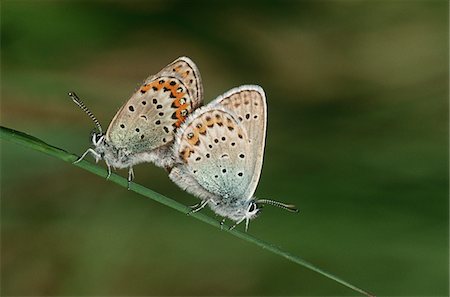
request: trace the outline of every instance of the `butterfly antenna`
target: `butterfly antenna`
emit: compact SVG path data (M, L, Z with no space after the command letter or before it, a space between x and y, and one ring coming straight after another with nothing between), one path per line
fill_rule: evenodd
M95 124L96 128L98 129L100 133L104 133L103 132L102 128L99 122L93 114L85 105L81 99L73 92L69 92L68 94L69 96L75 104L76 104L92 119Z
M299 211L294 204L284 204L284 203L272 200L264 199L260 199L255 202L258 204L266 204L278 207L286 210L292 212L297 212Z

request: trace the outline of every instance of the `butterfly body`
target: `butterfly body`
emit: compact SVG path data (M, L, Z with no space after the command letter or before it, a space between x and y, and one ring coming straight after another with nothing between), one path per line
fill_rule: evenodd
M133 167L135 165L146 162L150 162L155 164L160 167L166 167L171 165L173 161L171 157L170 146L168 145L159 147L146 151L144 147L140 147L138 146L136 150L131 150L127 147L122 147L116 146L114 142L108 142L103 135L98 142L92 141L94 148L92 149L95 153L91 152L98 161L102 159L104 160L108 167L111 167L115 169L120 169Z

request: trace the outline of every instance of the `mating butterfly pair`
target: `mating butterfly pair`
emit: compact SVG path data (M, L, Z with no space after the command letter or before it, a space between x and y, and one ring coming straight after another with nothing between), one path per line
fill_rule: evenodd
M160 167L166 168L170 179L183 189L201 199L195 212L208 205L218 215L235 221L235 226L245 220L247 231L249 220L257 215L262 204L268 204L280 207L290 211L297 211L294 206L267 199L255 199L253 196L259 180L263 161L267 120L267 111L265 94L260 86L246 85L230 90L207 105L202 107L203 91L200 75L197 66L188 57L180 57L156 74L146 79L143 84L120 109L114 117L105 133L96 118L74 93L69 93L72 100L92 118L98 131L92 134L93 148L89 148L76 162L80 161L90 152L97 161L103 159L108 167L108 178L112 168L129 168L128 179L129 185L134 176L133 166L140 163L151 162Z

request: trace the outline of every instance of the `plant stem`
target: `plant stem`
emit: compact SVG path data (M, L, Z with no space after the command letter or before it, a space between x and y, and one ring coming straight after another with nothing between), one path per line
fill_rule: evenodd
M367 296L374 296L374 295L360 288L317 267L303 259L295 255L289 253L281 249L275 245L264 241L253 236L235 229L223 228L223 231L227 232L239 238L254 244L275 254L285 258L306 268L316 272L325 277L335 281L340 284L357 292ZM12 129L0 126L0 139L4 139L9 141L44 153L60 159L69 163L73 163L78 157L59 148L48 144L37 138ZM192 209L176 201L166 197L152 190L133 182L131 185L130 190L186 214ZM73 165L84 169L99 176L106 178L107 174L106 170L101 167L83 160ZM217 220L198 212L190 214L192 217L220 229L223 227ZM109 180L127 189L128 184L126 179L114 173L110 176Z

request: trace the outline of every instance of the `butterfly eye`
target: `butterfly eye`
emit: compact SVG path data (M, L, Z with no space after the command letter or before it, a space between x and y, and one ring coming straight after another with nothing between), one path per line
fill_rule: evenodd
M256 203L252 202L249 207L248 211L249 213L253 213L257 211L258 210L257 207Z

